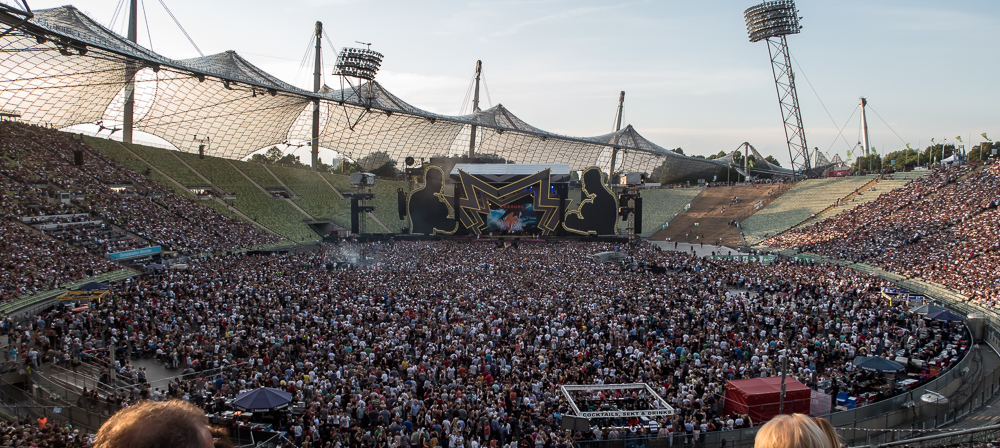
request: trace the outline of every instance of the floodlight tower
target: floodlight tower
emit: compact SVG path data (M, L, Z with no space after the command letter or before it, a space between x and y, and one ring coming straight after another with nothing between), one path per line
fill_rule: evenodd
M380 67L383 57L381 53L369 49L347 48L343 49L338 55L336 62L336 70L334 74L341 78L341 88L342 96L344 88L343 83L347 82L358 96L364 95L362 99L365 103L373 100L372 83ZM367 92L363 93L359 91L361 81L367 81ZM359 79L359 84L356 88L349 78Z
M745 10L744 14L750 41L755 42L766 40L772 65L772 70L782 115L791 164L792 171L805 171L810 169L810 159L799 106L792 67L785 35L799 33L801 29L798 14L793 0L778 0L765 2Z

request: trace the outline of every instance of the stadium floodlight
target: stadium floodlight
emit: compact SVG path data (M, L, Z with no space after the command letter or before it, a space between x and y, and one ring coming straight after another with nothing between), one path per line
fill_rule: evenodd
M763 40L767 42L772 65L772 70L779 100L779 106L782 114L792 170L804 172L811 169L811 159L804 131L786 37L790 34L798 34L802 28L799 23L800 19L793 0L778 0L765 2L745 10L744 14L750 42L757 42Z
M779 0L766 2L747 9L744 13L750 41L754 43L768 38L800 33L801 27L797 13L793 0Z
M371 50L347 47L343 49L337 57L336 66L336 75L345 76L363 79L370 81L373 80L379 69L383 58L382 54Z

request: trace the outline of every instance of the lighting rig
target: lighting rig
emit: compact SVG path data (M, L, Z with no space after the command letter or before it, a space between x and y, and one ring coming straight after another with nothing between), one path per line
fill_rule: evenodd
M626 173L621 176L621 184L625 189L618 195L618 216L627 222L627 235L629 243L634 244L638 243L637 234L642 234L642 199L638 190L646 183L646 174L634 172L632 173Z
M364 214L374 212L376 208L372 205L366 205L366 201L370 201L374 199L374 195L372 189L375 179L375 175L370 173L352 173L349 179L350 183L357 188L357 192L350 195L351 207L351 233L358 235L362 235L366 233L366 220L362 218Z

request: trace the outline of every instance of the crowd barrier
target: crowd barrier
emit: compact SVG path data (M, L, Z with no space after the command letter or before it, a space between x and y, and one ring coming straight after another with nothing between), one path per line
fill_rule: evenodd
M1000 391L1000 364L987 372L979 350L989 350L995 353L1000 345L1000 314L962 300L961 296L932 284L905 279L895 274L875 269L866 270L913 291L934 299L940 304L965 316L974 313L985 314L986 327L983 340L967 352L957 364L934 379L906 393L854 409L821 416L832 423L845 444L852 446L860 445L871 446L890 443L922 435L925 431L943 427L969 414L987 402ZM714 448L748 448L753 446L758 427L704 433L698 440L687 441L682 434L672 437L627 437L616 440L581 440L576 443L577 448ZM920 397L928 392L937 392L948 399L946 404L925 403Z

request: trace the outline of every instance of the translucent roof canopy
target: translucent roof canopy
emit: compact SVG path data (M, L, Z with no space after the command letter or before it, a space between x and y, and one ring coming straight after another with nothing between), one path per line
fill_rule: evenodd
M313 101L320 102L320 145L356 160L374 152L386 152L391 159L467 154L471 126L478 126L476 154L495 154L515 163L566 163L575 171L596 165L607 171L616 149L615 171L658 173L664 162L668 182L710 177L725 162L682 156L646 140L629 125L618 132L592 137L573 137L551 133L527 124L501 105L471 115L449 116L432 113L408 104L374 81L356 85L344 82L342 91L324 87L319 94L297 88L266 73L232 51L186 60L169 59L117 35L71 6L35 11L35 17L0 38L0 110L15 111L26 122L50 125L59 128L98 122L121 123L128 79L135 79L134 129L161 137L182 151L197 152L202 138L209 137L206 154L241 160L261 148L290 141L309 142ZM19 18L0 13L0 20L9 26L20 23Z

